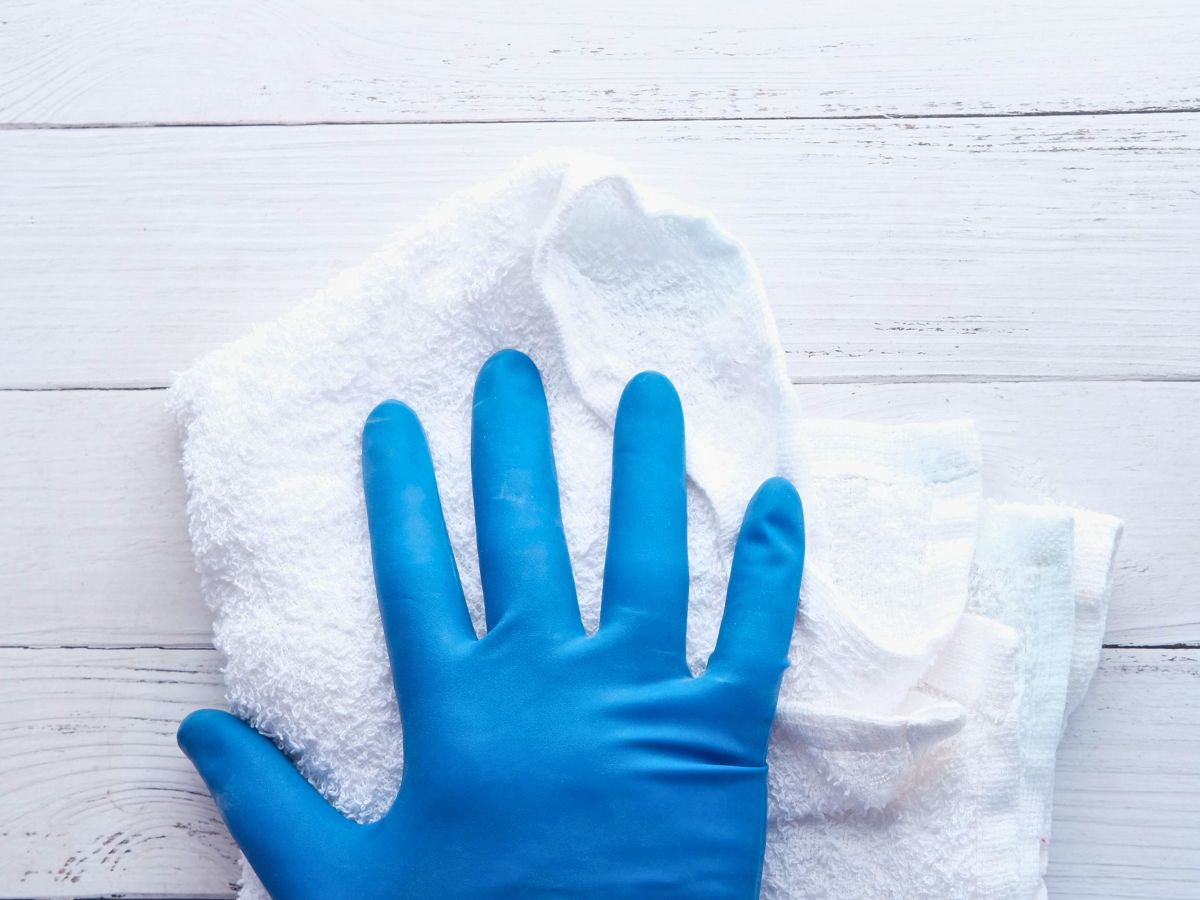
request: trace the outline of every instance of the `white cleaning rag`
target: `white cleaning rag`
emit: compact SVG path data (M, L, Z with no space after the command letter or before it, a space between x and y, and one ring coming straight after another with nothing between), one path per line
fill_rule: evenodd
M402 766L400 728L374 596L358 463L360 424L376 402L394 396L409 402L426 424L450 532L475 622L483 621L469 490L470 393L477 367L496 349L512 345L528 352L541 369L549 396L566 526L585 624L596 624L606 529L611 431L619 393L629 377L647 367L665 372L679 388L688 428L690 603L688 646L692 667L702 668L720 619L732 545L746 500L760 481L777 472L795 480L805 498L809 551L793 650L771 747L770 826L763 896L1033 897L1041 887L1054 751L1069 702L1077 703L1097 662L1117 523L1049 509L1027 515L1075 525L1043 560L1025 556L1027 532L987 506L980 531L979 449L968 422L898 427L806 420L801 416L757 274L744 251L705 216L638 189L609 162L561 152L526 161L507 177L458 197L284 317L209 355L177 380L170 397L181 427L193 545L233 708L285 748L308 778L345 813L365 821L383 814L397 789ZM266 896L247 868L243 897ZM1039 625L1043 606L1054 608L1054 634Z
M915 688L914 696L959 703L967 713L965 727L933 748L914 765L904 792L885 809L836 816L814 812L775 823L767 849L764 896L771 898L916 897L943 898L1044 898L1054 756L1071 699L1081 698L1097 662L1113 556L1121 524L1111 517L1057 507L987 503L982 508L967 611L949 642Z

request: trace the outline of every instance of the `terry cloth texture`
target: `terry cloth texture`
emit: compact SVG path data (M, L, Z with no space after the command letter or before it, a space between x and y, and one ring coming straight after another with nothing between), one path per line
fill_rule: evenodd
M692 668L702 669L720 621L732 547L746 502L761 480L778 473L795 481L805 500L809 550L794 639L769 755L770 822L763 897L1025 898L1044 892L1055 752L1067 716L1081 698L1097 662L1120 523L1108 517L1056 507L997 504L981 500L979 441L971 421L893 426L807 419L797 403L759 277L743 248L705 215L640 188L606 159L558 151L526 160L507 176L455 198L280 319L211 354L177 379L169 398L181 428L191 536L232 708L279 744L332 803L356 820L371 821L388 809L402 774L400 727L373 587L359 463L361 425L374 404L394 396L414 407L427 429L451 537L477 628L483 623L469 483L469 426L472 383L483 360L502 347L522 348L540 367L550 403L565 523L585 625L596 624L606 535L612 424L623 384L643 368L665 372L678 388L686 417L691 590L687 645ZM247 866L242 897L266 896Z

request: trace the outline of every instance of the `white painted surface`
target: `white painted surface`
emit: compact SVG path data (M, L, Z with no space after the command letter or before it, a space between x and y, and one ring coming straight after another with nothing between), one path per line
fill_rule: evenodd
M795 379L809 381L880 379L1176 378L1200 376L1200 256L1200 113L918 121L723 122L0 131L0 178L8 182L0 209L0 309L14 338L0 357L0 386L161 385L198 354L273 316L370 251L449 192L506 169L514 157L551 144L575 144L619 157L647 182L709 209L750 249L764 274Z
M1000 497L1061 499L1124 516L1127 527L1104 665L1060 753L1050 893L1067 899L1200 897L1200 735L1196 445L1200 442L1200 8L1186 1L1025 0L994 6L950 2L621 4L602 10L574 4L470 2L443 8L364 2L161 3L11 2L0 12L0 736L0 897L229 897L235 853L200 784L172 743L175 723L191 707L219 702L219 674L188 553L174 438L158 389L195 356L283 309L446 194L549 142L583 145L624 158L645 180L710 209L755 253L772 296L796 387L811 414L902 420L974 415L983 430L989 489ZM78 126L174 123L341 123L306 127L82 128Z
M183 487L173 423L163 405L163 391L104 391L0 392L0 422L6 423L6 439L0 446L0 593L7 597L6 644L23 646L100 645L208 646L210 620L199 595L186 534ZM1051 499L1116 514L1127 522L1106 642L1125 645L1200 643L1194 588L1200 581L1200 557L1194 552L1200 528L1200 480L1191 477L1200 440L1200 417L1180 413L1200 408L1200 384L1128 382L959 384L955 383L799 385L804 407L814 416L897 421L974 416L982 427L986 487L993 497L1030 501Z
M746 0L691 0L687 4L618 0L605 3L487 0L394 3L387 0L221 0L165 5L157 0L130 0L114 5L80 0L8 0L0 31L0 121L31 123L227 122L319 122L822 116L877 114L959 114L1200 107L1200 28L1192 0L1014 0L1000 5L952 0Z
M194 706L216 703L220 695L218 664L214 650L0 649L0 709L6 725L0 733L0 796L5 816L1 821L0 897L137 896L171 897L228 896L236 874L234 849L198 776L174 746L174 724ZM1200 752L1200 709L1195 702L1200 656L1196 651L1107 649L1086 704L1072 723L1060 757L1049 884L1053 897L1194 899L1200 854L1200 776L1194 763Z

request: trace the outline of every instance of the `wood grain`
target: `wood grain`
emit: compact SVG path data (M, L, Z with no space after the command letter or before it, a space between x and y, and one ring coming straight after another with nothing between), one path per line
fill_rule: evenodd
M348 0L338 3L216 0L170 14L152 0L97 5L86 0L39 0L6 4L0 35L0 122L45 124L315 122L914 115L1017 114L1043 111L1174 109L1200 106L1200 25L1189 0L1096 3L1092 0L1019 0L997 5L931 0L847 4L828 0L807 3L695 1L685 8L627 0L589 5L536 0L518 4L487 0L447 4Z
M1114 900L1183 900L1196 897L1200 878L1200 831L1194 826L1200 815L1200 772L1195 765L1200 729L1200 708L1195 701L1200 684L1200 657L1194 652L1143 650L1105 651L1090 691L1068 728L1058 756L1048 887L1051 898Z
M713 211L759 262L795 378L799 381L1200 378L1200 259L1193 240L1200 228L1200 114L896 122L718 122L174 129L0 132L0 318L0 387L163 385L195 357L283 310L380 245L396 227L413 221L450 191L507 168L512 158L550 144L579 144L623 158L648 182Z
M0 392L0 421L6 422L7 438L0 446L0 588L8 603L2 643L12 646L208 646L211 620L200 598L187 540L176 438L160 391ZM1200 575L1194 537L1200 530L1200 488L1191 473L1200 436L1200 419L1183 411L1200 408L1200 383L1084 383L805 385L798 390L811 415L905 421L974 416L982 428L987 489L997 497L1025 500L1055 499L1122 516L1127 523L1107 637L1108 643L1157 644L1200 642L1194 595Z
M0 444L0 589L5 605L0 641L6 646L211 646L211 615L202 602L187 533L184 484L179 464L178 440L161 391L0 393L0 416L6 437Z
M180 719L197 706L221 705L219 663L214 650L0 650L0 839L0 897L231 895L236 875L236 852L204 786L176 745L173 734Z
M207 649L48 650L0 649L0 749L6 762L0 774L0 897L231 897L236 853L202 784L174 743L176 722L195 706L220 704L216 652ZM1109 650L1061 749L1050 872L1051 895L1078 898L1193 898L1200 838L1193 824L1200 813L1200 778L1193 763L1200 750L1200 710L1193 701L1200 672L1200 653L1175 651ZM1154 733L1158 751L1147 756L1145 740Z

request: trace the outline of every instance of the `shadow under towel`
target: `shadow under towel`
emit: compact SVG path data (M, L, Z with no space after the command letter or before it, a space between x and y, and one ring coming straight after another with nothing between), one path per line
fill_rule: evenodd
M769 754L770 821L763 889L764 897L1035 897L1044 892L1054 757L1066 715L1081 698L1097 663L1119 523L1109 517L1057 508L987 504L980 497L978 438L970 421L892 426L806 419L799 408L757 272L744 250L705 215L639 189L609 161L563 150L523 161L507 176L455 198L283 317L208 355L176 381L169 398L181 428L192 542L233 709L278 743L331 802L361 822L380 817L394 798L403 767L399 721L373 588L359 461L361 424L376 402L400 397L418 413L426 428L463 583L477 628L483 622L469 485L470 396L477 369L494 350L512 346L529 353L542 371L551 410L565 523L585 625L597 622L606 533L612 425L624 382L643 369L662 370L678 387L686 416L691 591L687 647L693 669L703 668L720 620L732 546L745 504L761 480L778 473L795 481L805 499L809 549L792 649ZM245 865L244 898L266 897Z

